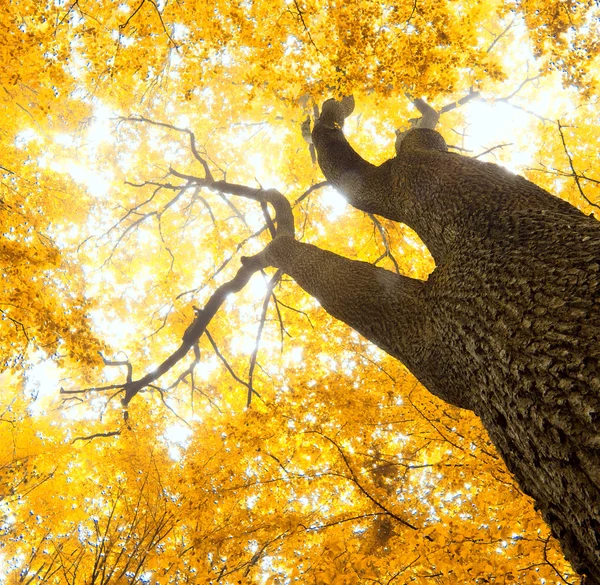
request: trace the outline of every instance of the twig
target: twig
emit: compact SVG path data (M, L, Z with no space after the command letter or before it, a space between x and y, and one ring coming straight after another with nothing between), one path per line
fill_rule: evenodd
M459 107L470 101L479 97L480 96L480 92L470 89L468 94L456 101L448 104L440 109L439 113L441 115Z
M514 143L505 143L503 144L497 145L487 149L484 151L473 157L474 158L478 158L490 153L497 149L500 149L509 146L510 146Z
M118 431L114 431L102 433L96 433L92 435L81 437L77 437L70 442L73 444L78 441L88 441L92 440L96 438L104 438L118 436L122 433L119 429Z
M581 186L578 175L575 169L572 157L567 147L563 131L563 127L558 120L557 124L564 150L569 162L570 167L572 172L572 176L576 183L578 189L581 195L586 202L590 205L600 210L600 205L593 203L587 196L584 192Z
M256 361L263 329L266 320L266 316L271 296L274 288L279 281L283 273L282 270L278 270L272 278L267 287L267 292L264 299L262 312L260 320L254 349L251 356L248 378L248 386L247 407L249 408L251 404L252 394L257 392L253 388L253 375L256 364Z
M497 35L489 46L486 50L486 53L490 53L495 45L510 29L513 25L516 19L513 19L506 27L506 28Z
M519 92L525 85L538 79L541 77L541 73L533 77L528 77L523 81L519 85L514 91L507 96L499 98L494 101L501 102L507 102Z
M293 205L294 207L308 197L312 192L316 190L330 185L329 181L323 181L310 186L310 187L300 196L295 200Z
M573 585L572 583L564 578L562 574L556 567L548 558L547 553L547 549L550 538L548 535L544 542L543 554L545 562L552 568L560 579L562 581L567 585Z
M220 351L216 343L212 337L208 330L206 330L205 334L212 346L214 351L217 356L222 362L230 374L237 382L241 384L247 388L249 392L252 392L250 385L238 376Z
M308 36L310 42L314 47L318 53L322 54L321 50L318 48L314 41L312 37L309 29L304 20L303 15L304 14L301 10L298 5L297 0L293 0L297 13L306 32Z
M207 162L200 154L197 148L197 143L195 133L187 128L180 128L168 123L156 121L142 116L141 117L131 116L124 118L119 118L121 121L140 122L162 127L186 134L189 136L190 142L190 148L194 157L203 167L206 179L212 182L214 179Z
M368 215L381 236L382 240L385 249L385 253L374 263L376 264L382 259L386 257L390 258L395 268L396 273L400 274L399 266L395 258L392 253L390 248L387 234L385 229L377 217L370 213Z
M179 47L172 38L166 27L159 9L156 3L152 0L141 0L140 4L136 8L133 13L129 16L125 22L119 25L119 29L122 31L128 26L130 22L136 15L147 1L152 4L158 16L161 23L162 27L170 42L177 51Z
M413 530L419 530L418 528L395 514L388 509L371 495L360 483L344 452L336 442L328 436L316 430L304 431L307 433L313 433L319 435L331 443L339 453L343 460L351 475L351 480L367 498L387 515L393 518L403 525Z

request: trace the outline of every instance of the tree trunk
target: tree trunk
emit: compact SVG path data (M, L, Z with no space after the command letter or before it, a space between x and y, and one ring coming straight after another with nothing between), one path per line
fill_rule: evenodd
M397 156L377 168L364 160L348 145L341 128L344 115L333 105L323 113L312 134L322 171L356 208L405 223L414 229L432 252L437 267L427 281L417 281L295 241L289 236L276 238L267 250L268 263L282 269L321 302L324 308L404 363L431 393L454 405L472 410L480 417L496 447L525 493L532 496L575 570L587 577L586 583L600 585L600 291L600 223L520 177L500 167L448 152L443 138L434 130L416 129L408 132L397 146Z

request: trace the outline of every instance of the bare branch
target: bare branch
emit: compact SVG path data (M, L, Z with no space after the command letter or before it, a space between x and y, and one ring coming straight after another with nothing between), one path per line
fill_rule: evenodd
M487 149L484 151L473 157L474 158L479 158L497 149L501 149L508 146L510 146L514 143L503 143L505 144L500 144Z
M173 130L179 132L187 134L190 140L190 148L195 159L202 165L205 172L205 179L211 182L215 181L207 162L200 154L197 147L196 137L193 131L186 128L180 128L168 123L160 122L144 117L139 117L131 116L126 118L120 118L121 121L140 122L145 123Z
M127 382L131 382L133 373L132 364L128 360L114 361L108 360L100 353L101 359L102 357L103 363L107 366L113 366L117 367L122 366L126 366L127 370L127 379L126 377Z
M173 47L178 51L179 47L175 42L167 29L159 9L158 5L152 0L141 0L140 4L137 7L124 23L120 24L119 27L120 31L124 30L128 26L130 22L136 15L147 1L153 6L157 14L163 29Z
M391 251L389 244L388 236L385 229L377 217L370 213L368 215L372 221L375 227L380 234L385 251L384 254L374 263L376 264L382 259L386 257L390 258L395 268L396 273L400 274L399 266L396 260Z
M102 433L96 433L92 435L81 437L77 437L70 442L73 444L78 441L90 441L96 438L105 438L118 436L122 433L119 429L118 431L114 431Z
M321 50L317 46L314 41L312 37L309 29L303 17L304 13L300 8L297 2L297 0L293 0L294 5L297 11L297 15L298 15L308 37L310 42L318 53L322 54Z
M558 121L557 124L561 139L564 151L568 159L572 174L571 176L573 177L576 183L578 189L581 195L586 202L590 205L597 209L600 209L600 205L593 203L587 196L584 192L580 183L579 176L576 171L574 165L572 157L568 149L564 135L563 130L564 126L561 125L560 121Z
M233 279L218 287L211 296L203 309L197 309L195 318L184 332L180 346L157 367L137 380L133 379L131 364L127 361L118 361L110 362L103 358L106 365L127 366L127 377L124 383L82 389L68 390L61 389L61 394L72 395L116 390L112 397L124 393L121 402L125 410L124 415L127 420L127 407L132 398L145 388L158 390L164 403L164 391L177 385L188 376L193 376L193 370L199 359L198 341L205 332L208 325L229 294L239 292L248 282L253 274L267 266L264 255L260 254L250 258L242 258L242 265ZM221 194L228 194L249 199L260 203L272 238L282 235L294 236L294 221L292 208L289 202L279 191L258 189L232 183L225 180L215 181L206 162L197 151L195 135L190 130L178 128L172 125L143 118L126 118L124 121L143 122L186 133L190 138L190 146L195 157L205 168L205 178L188 175L170 168L169 174L185 181L185 185L173 185L169 183L153 183L156 187L154 194L148 199L130 210L126 214L111 230L132 214L140 216L128 225L118 239L116 246L133 229L140 223L151 216L157 216L160 220L160 215L175 203L184 192L191 188L197 193L199 188L209 188ZM162 376L169 371L186 356L193 347L196 359L176 380L169 388L165 389L153 384ZM139 210L153 199L159 189L168 189L177 191L177 195L166 203L161 209L139 214ZM252 390L252 376L256 362L256 354L265 318L267 306L265 306L259 329L256 349L251 361L250 372L250 384L243 383L233 372L219 352L213 339L207 334L217 353L234 377L249 389L249 403L252 393L258 394ZM271 281L265 303L267 305L275 285L282 273L278 271ZM276 212L275 223L271 219L267 209L267 204L271 204ZM245 224L245 219L233 204L226 199L228 203L242 219ZM305 195L319 186L310 187ZM140 186L152 184L148 181ZM192 393L194 388L192 377Z
M331 184L327 181L322 181L311 186L300 196L294 201L294 207L308 197L312 192L316 190L325 187Z
M351 480L357 487L367 498L387 515L398 521L401 524L413 530L420 530L418 528L392 512L386 507L372 496L362 485L359 481L342 448L333 439L317 430L310 430L304 432L317 434L325 439L334 446L342 458L351 476Z
M533 77L528 77L523 81L519 85L514 91L507 96L499 98L494 101L501 102L507 102L517 94L518 94L523 87L529 83L534 81L540 78L542 74L539 74Z
M169 371L187 355L188 351L196 345L199 339L206 330L207 326L229 294L239 292L248 282L253 274L262 267L255 262L242 265L234 278L217 288L202 310L198 310L195 319L184 332L181 345L155 369L137 380L129 380L124 383L76 390L60 390L60 394L78 394L90 392L97 392L111 390L117 390L116 395L125 392L121 402L125 410L134 396L144 389L150 386L163 375Z
M248 387L247 408L251 405L252 394L256 393L253 387L253 375L260 343L260 340L266 319L266 316L270 299L274 288L279 281L283 272L279 269L272 278L267 287L267 292L264 299L263 308L259 325L254 349L251 356L248 378Z
M277 233L280 235L285 234L294 236L294 226L292 210L290 203L279 191L272 189L264 190L228 182L223 180L217 181L211 181L181 173L170 167L170 173L175 176L190 182L191 185L197 185L207 187L225 193L245 198L262 203L270 203L276 211Z
M480 97L480 92L474 91L471 89L468 94L464 96L458 100L450 103L440 109L439 113L441 115L459 107L472 100Z
M239 377L234 371L226 359L220 351L215 341L212 337L208 330L206 330L205 333L214 350L216 355L222 362L230 374L237 382L241 384L247 388L249 393L253 391L250 385Z
M516 19L515 17L496 37L495 37L489 46L486 50L486 53L490 53L498 41L510 30L514 23Z

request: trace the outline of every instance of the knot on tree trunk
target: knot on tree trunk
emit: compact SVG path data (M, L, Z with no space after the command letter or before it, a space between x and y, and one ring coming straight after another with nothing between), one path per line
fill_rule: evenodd
M353 113L355 104L353 96L346 96L340 101L332 98L327 100L323 103L321 115L318 122L323 126L329 128L339 128L343 127L344 120Z
M448 147L446 142L442 136L436 131L428 128L415 128L405 132L396 132L397 137L395 147L398 155L411 151L418 150L430 150L447 151Z

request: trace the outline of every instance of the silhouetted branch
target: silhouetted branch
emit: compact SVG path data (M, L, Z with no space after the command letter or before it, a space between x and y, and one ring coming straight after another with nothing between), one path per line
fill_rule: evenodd
M190 140L190 148L194 157L203 167L205 174L205 178L209 181L214 181L214 179L207 162L200 154L198 150L196 137L194 132L186 128L180 128L171 124L157 121L144 117L131 116L126 118L120 118L121 121L139 122L169 129L179 132L187 134Z
M312 192L316 190L325 187L331 184L327 181L322 181L311 186L300 196L294 201L293 207L294 207L308 197Z
M498 41L510 30L514 23L516 19L513 19L493 40L489 46L486 50L486 53L490 53Z
M109 360L104 357L102 353L100 353L101 359L102 357L103 363L107 366L116 366L114 367L126 366L127 370L127 379L126 377L127 382L132 382L133 371L132 364L127 360L123 360L117 361L113 360Z
M362 485L359 481L343 450L333 439L317 430L310 430L305 433L314 433L324 438L334 446L340 455L351 476L352 481L357 487L367 498L387 515L398 521L401 524L413 530L420 530L418 528L392 512L380 502L371 495Z
M439 110L439 114L441 115L459 107L472 100L480 97L480 92L470 89L468 94L459 99L444 106Z
M301 310L294 307L292 307L284 303L278 299L276 299L276 303L290 310L298 313L302 315L307 319L310 325L314 330L314 325L311 320L309 315L305 312Z
M206 329L205 333L215 352L215 353L224 365L227 370L234 379L248 389L248 393L252 392L256 393L256 391L252 390L251 386L236 374L231 366L223 355L220 351L215 341Z
M20 329L29 344L30 339L27 333L25 325L21 322L16 319L12 318L6 311L0 309L0 313L3 319L7 319L12 322L16 329Z
M265 267L263 256L258 255L251 258L242 258L243 263L233 279L218 287L210 297L203 309L196 309L196 316L183 334L180 346L152 371L137 380L133 379L131 364L127 361L109 361L103 358L107 366L127 366L127 375L125 383L72 390L61 389L61 394L72 395L116 390L112 397L124 393L121 402L125 410L133 397L146 388L158 390L164 402L164 391L174 387L187 377L193 375L193 370L199 359L198 341L205 331L216 352L235 379L249 388L249 402L253 393L257 394L252 388L252 376L256 362L256 353L266 314L265 306L260 323L256 349L251 360L249 385L237 377L216 346L206 329L211 320L229 295L240 291L248 282L253 274ZM137 187L152 185L156 187L152 196L127 212L107 233L111 231L131 215L141 215L127 227L119 237L115 246L133 229L140 223L151 216L159 216L176 202L179 197L188 189L208 188L220 194L227 194L249 199L260 203L266 220L266 227L259 231L256 235L268 228L273 238L282 234L294 236L294 221L291 204L279 191L258 189L221 180L215 181L206 162L198 152L194 133L189 130L178 128L172 125L143 118L125 118L125 121L142 122L186 133L190 138L190 147L195 157L205 168L205 178L188 175L171 168L169 174L184 181L185 185L174 185L170 183L145 182ZM153 384L184 358L193 347L195 354L194 362L166 389ZM140 214L141 208L152 201L161 189L177 191L177 195L166 203L162 209ZM282 273L278 271L271 281L265 301L266 305ZM267 210L267 204L272 204L276 215L274 224ZM245 223L245 218L229 200L225 198L228 204ZM311 186L304 196L321 185ZM221 266L220 271L230 259Z
M399 266L390 248L388 236L385 229L381 223L375 215L369 213L368 215L381 237L385 252L373 263L376 264L384 258L389 257L395 267L396 273L400 274Z
M110 390L117 390L116 394L124 394L121 403L125 409L133 397L137 395L140 391L149 386L170 370L187 355L188 351L196 344L205 331L207 326L223 303L230 294L238 292L247 284L251 277L261 266L242 265L234 278L217 288L202 310L198 310L195 319L184 332L181 345L155 369L137 380L129 380L121 384L113 384L104 386L73 390L60 390L61 394L80 394L90 392L98 392Z
M266 319L266 316L271 296L274 288L279 281L283 272L279 269L272 278L267 287L267 292L264 299L262 312L257 333L257 336L254 349L251 356L248 378L248 385L247 408L251 405L252 394L257 392L253 388L253 375L260 343L260 340Z
M74 438L71 442L73 444L78 441L90 441L96 438L105 438L118 436L122 433L119 429L118 431L114 431L102 433L97 433L87 436Z
M549 535L544 541L543 556L545 561L554 571L561 581L568 585L574 585L570 581L566 580L562 574L552 562L548 558L547 553L547 549L550 539Z
M479 158L494 151L494 150L503 148L509 146L510 146L514 143L506 143L498 145L497 145L487 149L472 158Z
M501 102L506 102L508 103L510 99L516 95L523 87L529 83L534 81L540 78L542 76L539 74L533 77L528 77L523 81L519 85L514 91L507 96L499 98L494 101Z
M321 50L317 46L314 41L303 17L303 12L298 5L297 0L293 0L294 5L297 11L297 13L306 32L310 42L318 53L322 54Z
M145 3L148 2L153 6L157 14L163 29L173 47L178 51L179 47L175 42L167 29L159 9L158 5L152 0L141 0L140 4L136 8L134 11L128 18L125 22L119 25L119 30L122 31L128 26L130 22L140 10Z
M572 157L568 149L564 135L563 130L564 127L561 124L559 120L557 124L561 139L564 151L568 159L572 174L570 175L575 181L580 194L587 203L595 208L600 209L600 205L593 203L587 196L584 192L580 183L579 176L576 171L574 165Z
M275 303L274 306L279 323L280 328L281 350L283 352L283 348L284 334L289 336L287 337L293 337L286 329L283 322L283 318L279 308L279 301L273 291L271 295Z

